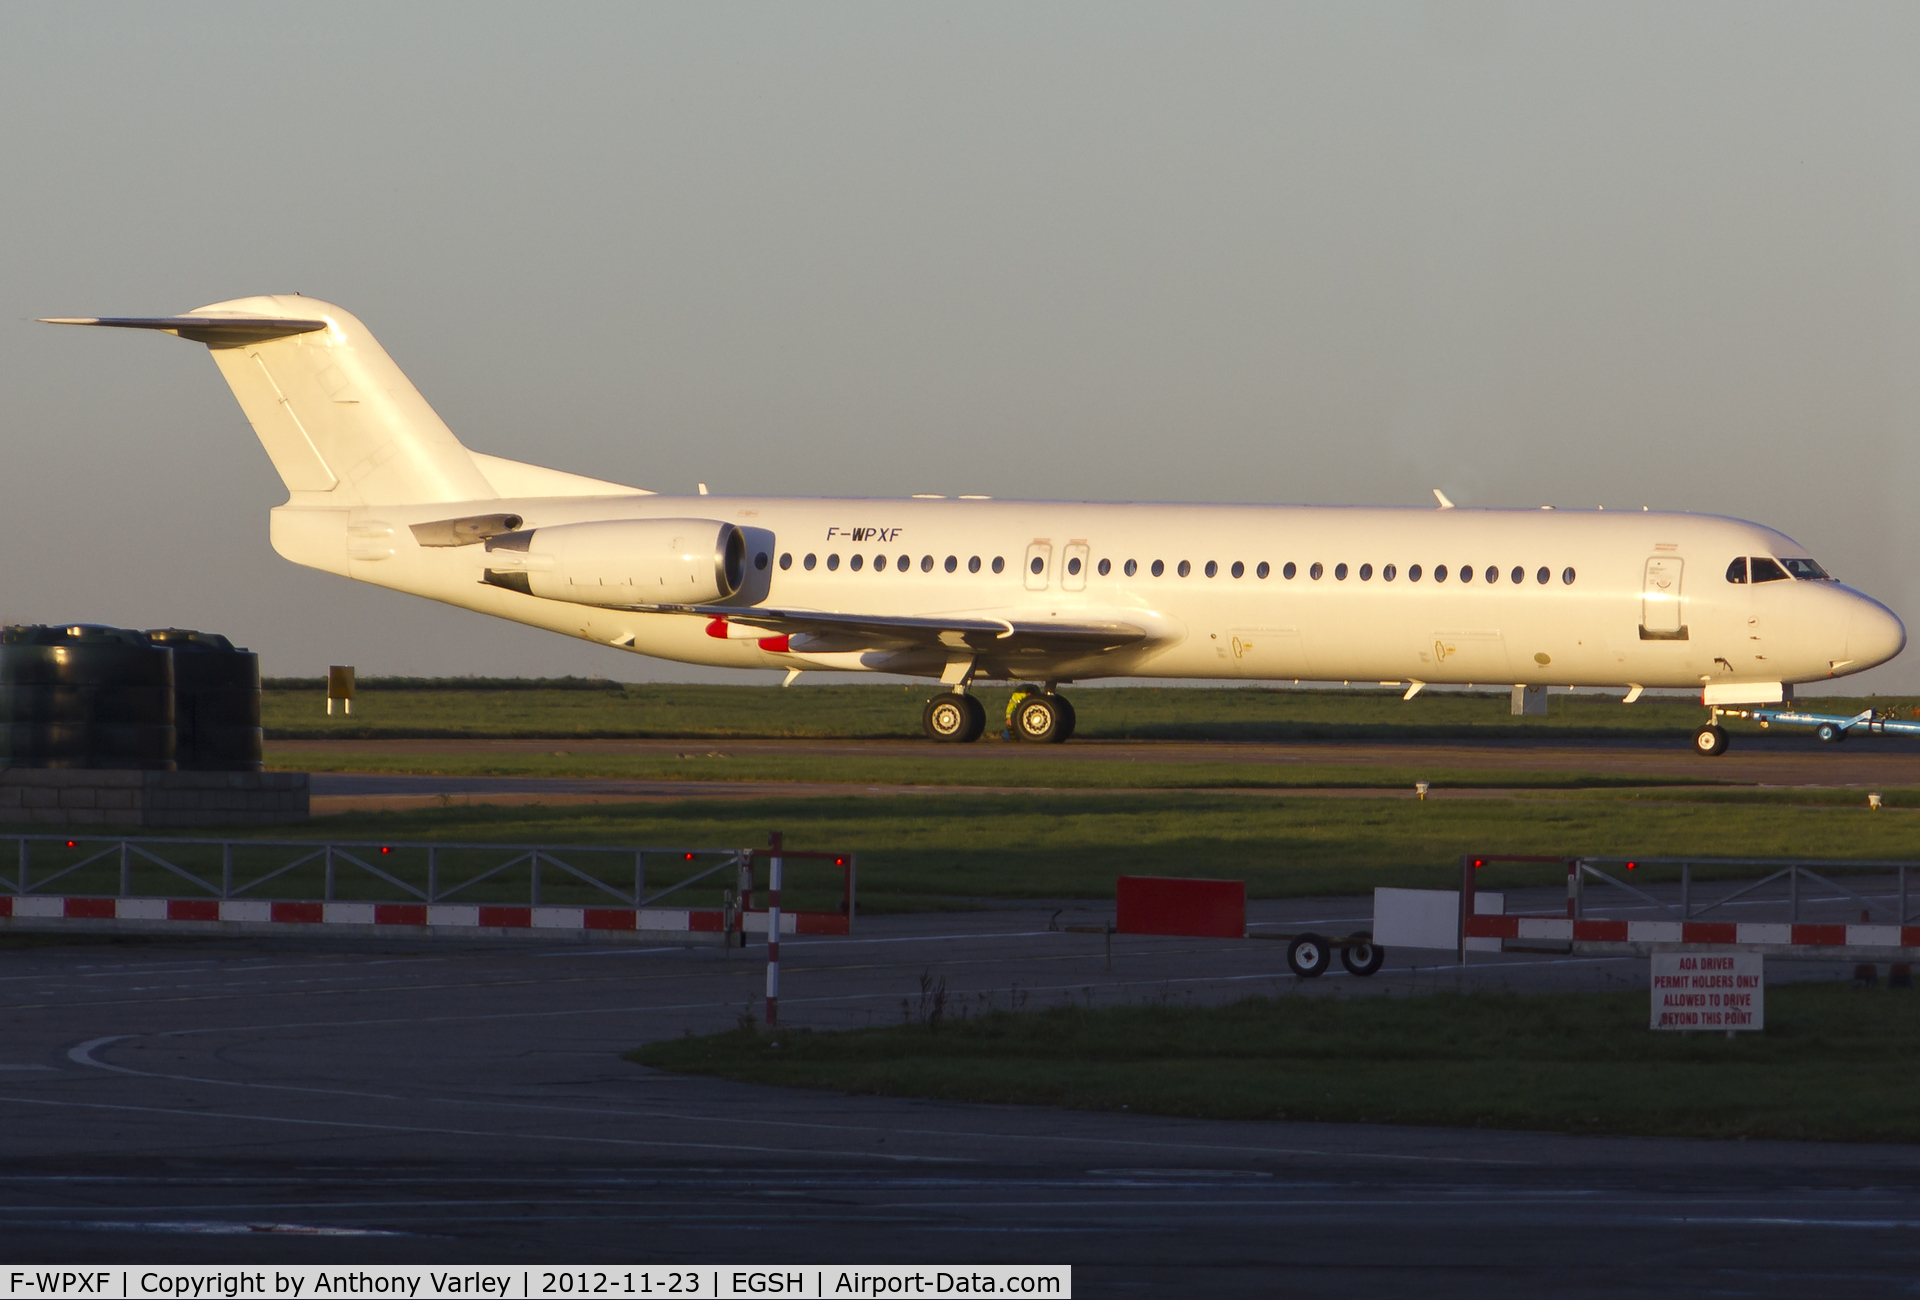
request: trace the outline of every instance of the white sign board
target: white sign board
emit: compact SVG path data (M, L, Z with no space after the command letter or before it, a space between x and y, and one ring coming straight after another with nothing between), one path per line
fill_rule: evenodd
M1457 891L1412 890L1381 887L1375 890L1372 933L1375 944L1388 949L1437 949L1458 950L1460 897ZM1504 894L1476 892L1475 909L1478 915L1503 915ZM1465 944L1469 951L1500 951L1499 939L1469 938Z
M1764 1030L1764 990L1763 955L1752 952L1720 953L1669 952L1651 955L1651 1029L1661 1030L1720 1032Z

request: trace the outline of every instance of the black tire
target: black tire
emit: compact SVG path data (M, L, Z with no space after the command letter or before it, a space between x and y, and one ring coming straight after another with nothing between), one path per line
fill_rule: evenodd
M962 697L970 719L966 732L961 739L962 743L973 743L980 739L987 727L987 715L984 706L976 696L967 695Z
M974 710L968 709L969 697L951 692L936 695L928 702L923 713L923 728L928 738L938 743L964 743L970 738L968 734L974 724Z
M1034 694L1020 701L1014 713L1012 731L1016 740L1028 743L1060 743L1064 738L1063 729L1064 715L1058 695Z
M1349 936L1349 945L1341 949L1341 960L1346 969L1354 976L1364 978L1372 976L1382 967L1385 955L1384 949L1374 944L1370 931L1361 931Z
M1318 935L1309 933L1296 936L1289 945L1287 952L1287 962L1296 975L1303 979L1317 978L1327 970L1331 953L1326 941Z
M1816 729L1815 733L1818 740L1825 743L1843 743L1847 737L1847 730L1833 723L1822 723Z
M1062 711L1063 722L1059 742L1063 743L1070 739L1074 733L1077 722L1077 714L1070 701L1063 696L1056 695L1052 697L1057 703Z
M1706 757L1716 757L1725 753L1729 746L1729 739L1723 728L1713 724L1707 724L1694 733L1693 742L1697 754Z

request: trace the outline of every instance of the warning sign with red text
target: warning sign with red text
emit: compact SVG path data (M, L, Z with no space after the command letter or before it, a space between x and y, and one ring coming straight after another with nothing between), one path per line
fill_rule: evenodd
M1732 953L1654 953L1651 958L1651 1028L1657 1030L1702 1031L1758 1031L1764 1029L1764 989L1763 956L1757 952Z

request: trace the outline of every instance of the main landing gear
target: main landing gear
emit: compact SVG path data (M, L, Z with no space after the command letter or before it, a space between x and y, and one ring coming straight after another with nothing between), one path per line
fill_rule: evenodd
M1055 692L1034 687L1017 688L1007 715L1008 730L1014 739L1029 743L1063 743L1074 733L1077 715L1069 701ZM922 724L927 738L938 743L972 743L983 735L987 721L985 710L976 696L955 691L934 696L925 707Z
M923 726L928 739L943 743L971 743L983 734L987 722L984 708L976 697L954 692L937 695L927 704L923 716Z

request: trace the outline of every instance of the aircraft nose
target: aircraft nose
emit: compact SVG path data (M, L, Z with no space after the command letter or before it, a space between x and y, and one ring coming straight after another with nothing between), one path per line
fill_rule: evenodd
M1899 654L1906 644L1906 631L1900 619L1888 608L1868 598L1860 597L1854 603L1848 622L1846 646L1846 655L1859 670L1886 662Z

